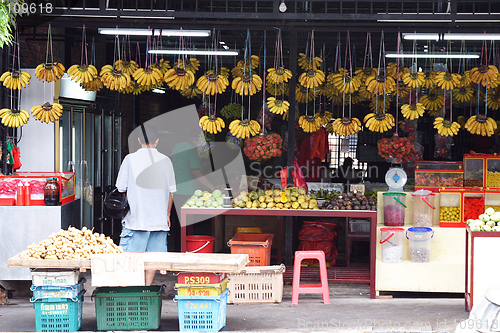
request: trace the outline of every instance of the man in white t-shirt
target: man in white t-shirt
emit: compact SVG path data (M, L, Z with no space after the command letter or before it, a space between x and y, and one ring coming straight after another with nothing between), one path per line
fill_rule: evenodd
M117 189L121 192L126 192L130 210L122 220L122 231L120 237L120 245L124 251L143 252L167 252L167 236L170 229L170 216L173 200L173 194L176 190L174 170L171 160L156 149L159 139L157 130L149 126L145 129L141 124L142 129L138 138L141 148L136 151L125 156L120 168L116 182ZM156 272L155 270L145 270L145 281L147 286L151 285Z

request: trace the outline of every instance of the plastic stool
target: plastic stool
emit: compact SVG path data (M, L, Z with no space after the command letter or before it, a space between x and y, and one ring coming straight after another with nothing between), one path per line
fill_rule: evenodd
M322 293L324 304L330 304L330 298L329 294L327 272L326 268L325 253L320 250L315 251L295 251L293 279L292 294L292 304L298 304L299 294L304 293ZM320 280L321 284L306 284L300 285L301 262L305 259L315 259L319 261Z

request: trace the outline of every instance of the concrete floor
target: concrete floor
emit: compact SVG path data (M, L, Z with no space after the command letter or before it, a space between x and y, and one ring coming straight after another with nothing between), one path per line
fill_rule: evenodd
M331 305L324 305L320 295L300 295L298 306L291 304L291 285L284 285L283 301L278 304L240 305L228 305L226 325L221 331L298 332L324 331L331 332L387 332L391 331L422 332L434 331L445 332L454 332L458 323L469 316L464 309L464 298L457 294L450 295L393 293L393 299L369 299L369 284L336 284L330 283ZM33 304L29 302L31 281L20 281L12 282L0 281L5 288L17 290L7 305L0 306L0 331L24 332L35 331L35 314ZM179 331L177 303L173 302L175 277L170 274L164 275L157 274L154 284L166 284L165 293L163 299L160 331ZM90 280L87 276L85 296L83 306L83 322L80 331L97 331L95 305L91 297L93 289L90 285Z

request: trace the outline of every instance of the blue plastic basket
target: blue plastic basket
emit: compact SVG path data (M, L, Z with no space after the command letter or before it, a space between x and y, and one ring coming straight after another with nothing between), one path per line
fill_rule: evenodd
M31 291L33 291L33 299L50 298L76 298L84 288L85 279L81 279L79 283L75 285L61 286L40 286L32 285L30 288Z
M36 332L72 332L77 331L80 329L82 322L82 308L85 290L83 290L76 298L53 298L31 299L34 304L35 312Z
M229 292L227 288L222 294L215 296L184 296L176 295L174 299L178 303L179 331L215 332L217 332L226 325L226 319L227 299Z

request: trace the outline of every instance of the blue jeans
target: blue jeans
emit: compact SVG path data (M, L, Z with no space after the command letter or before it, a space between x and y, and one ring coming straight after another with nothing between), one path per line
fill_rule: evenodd
M167 252L167 239L168 231L148 231L134 230L123 228L120 237L120 246L124 251L143 252Z

